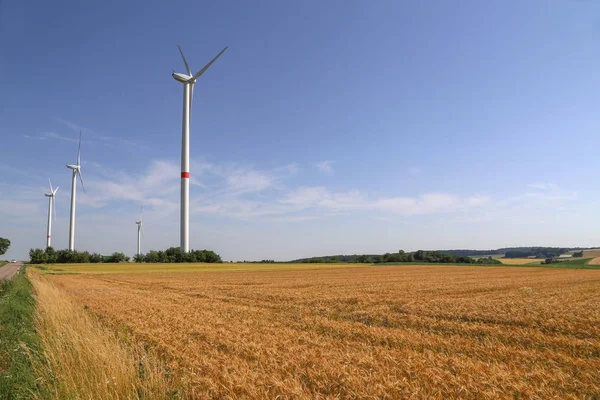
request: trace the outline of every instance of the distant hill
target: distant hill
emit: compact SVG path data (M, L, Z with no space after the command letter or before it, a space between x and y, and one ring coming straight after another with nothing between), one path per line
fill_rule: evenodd
M533 246L529 247L509 247L496 249L484 250L457 249L443 250L431 250L425 251L425 253L436 254L435 258L439 258L437 255L451 255L457 257L477 257L497 255L502 255L507 258L525 258L529 257L548 258L555 257L572 250L585 250L598 248L600 247L550 247ZM396 258L395 255L414 254L422 251L407 253L401 250L397 253L373 254L333 255L303 258L290 261L288 263L326 263L345 262L349 263L374 262L386 262L385 259ZM404 255L399 258L405 259Z

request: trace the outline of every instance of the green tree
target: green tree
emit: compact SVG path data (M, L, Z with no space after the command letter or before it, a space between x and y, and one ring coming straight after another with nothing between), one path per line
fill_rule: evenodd
M73 263L75 259L75 252L67 249L61 249L63 250L58 250L56 253L56 262L59 263Z
M359 257L358 255L357 261L360 263L370 263L371 261L370 257L367 255L360 255Z
M124 262L129 260L129 256L128 258L124 253L120 252L115 252L111 255L110 260L110 262L115 263Z
M90 254L88 251L84 251L80 252L75 251L74 254L74 262L79 263L90 263Z
M5 254L8 249L9 248L11 243L9 239L3 238L0 237L0 255L1 255Z
M153 250L150 250L144 257L144 261L150 263L156 263L160 262L160 258L158 252Z
M140 263L144 262L144 255L142 254L135 254L133 258L133 259L136 263Z
M46 254L43 250L38 248L36 249L31 248L29 253L30 259L30 263L33 264L43 264L47 262L47 258Z
M206 257L206 262L209 263L221 263L222 261L220 256L213 251L209 250L204 250Z
M46 262L52 264L57 262L57 256L56 252L53 247L50 246L45 249L46 259L47 259Z
M101 254L97 253L92 253L89 258L91 263L102 263L103 261L103 257Z

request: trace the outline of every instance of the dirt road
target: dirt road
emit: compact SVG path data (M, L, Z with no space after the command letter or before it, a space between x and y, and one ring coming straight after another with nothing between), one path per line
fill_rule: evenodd
M23 263L19 262L15 263L9 263L2 267L0 267L0 281L12 278L19 270L22 267Z

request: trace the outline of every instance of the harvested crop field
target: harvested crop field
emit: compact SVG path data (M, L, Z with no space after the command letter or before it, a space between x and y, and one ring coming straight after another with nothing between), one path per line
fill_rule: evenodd
M143 340L157 346L180 372L189 377L193 398L407 398L600 398L600 271L534 268L439 266L367 267L289 271L71 275L46 275L47 278L112 325L128 329Z
M533 265L540 264L545 260L540 259L530 258L505 258L501 257L503 258L497 258L502 264L509 265L524 265L529 264Z
M597 257L593 259L588 262L588 265L600 265L600 257Z
M584 258L593 258L600 257L600 249L594 249L590 250L584 250Z

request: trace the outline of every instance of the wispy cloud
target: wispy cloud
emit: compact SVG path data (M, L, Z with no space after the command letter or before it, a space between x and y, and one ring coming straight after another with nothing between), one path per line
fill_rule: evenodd
M112 147L120 145L137 146L139 145L130 140L119 137L102 134L97 132L91 128L82 126L76 123L59 117L55 117L56 121L62 124L71 130L77 133L82 132L84 137L86 141L92 140L106 146Z
M558 185L552 183L536 182L535 183L531 183L527 185L530 188L540 190L558 190Z
M400 217L408 217L428 215L450 215L457 220L488 220L531 209L548 211L562 209L578 198L576 194L563 191L556 185L546 184L544 190L527 191L508 198L499 199L483 194L462 195L439 192L428 192L412 196L374 197L363 191L353 189L342 191L335 191L323 186L294 186L287 182L293 172L285 167L262 169L236 164L193 163L192 168L195 187L190 204L191 213L218 216L239 219L253 219L277 222L296 222L328 217L334 215L354 213L369 213L371 217L396 220ZM87 195L78 197L80 204L98 208L106 207L116 202L127 201L150 207L164 215L174 215L179 207L180 181L178 163L166 160L153 160L142 173L132 174L127 171L115 171L93 161L88 164L86 181Z
M3 193L0 197L0 221L17 221L21 223L36 221L42 211L43 205L48 203L44 201L44 192L45 188L40 187L17 185L11 185L7 183L0 182L0 193Z
M372 199L356 190L345 192L333 193L323 187L313 187L311 188L303 188L289 194L283 202L287 204L291 204L301 209L314 208L322 208L334 210L372 210L403 215L419 215L454 211L481 206L491 199L487 196L477 196L463 197L445 193L428 193L415 197L400 197L378 198Z
M315 167L322 173L325 175L329 176L333 175L334 172L333 167L334 161L326 160L328 161L322 161L315 163Z
M486 206L479 209L474 212L456 218L455 221L460 222L470 221L475 222L502 221L532 221L536 218L547 220L548 215L555 216L557 212L562 212L572 210L573 203L578 200L578 196L577 192L562 189L559 185L550 183L532 184L526 186L534 191L527 190L519 194L504 198L491 201Z
M26 134L22 136L28 139L41 140L55 140L66 141L75 143L79 143L79 135L67 136L63 135L53 132L44 132L38 135L30 135ZM102 146L113 147L110 143L100 141L85 139L86 140L81 139L87 144L102 145Z

